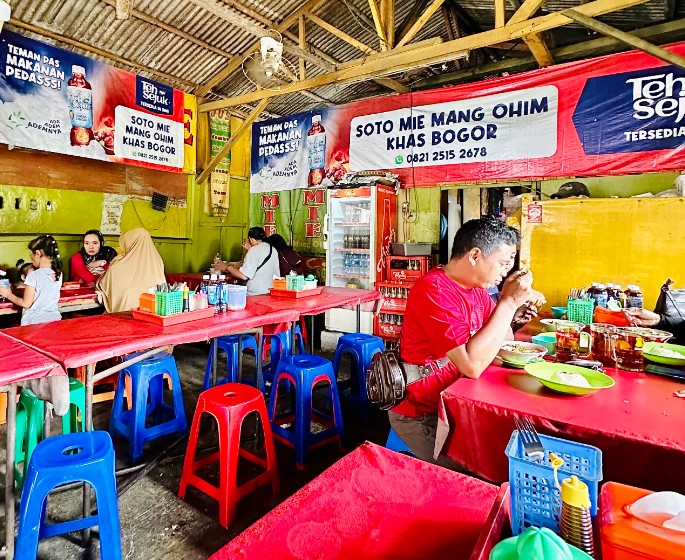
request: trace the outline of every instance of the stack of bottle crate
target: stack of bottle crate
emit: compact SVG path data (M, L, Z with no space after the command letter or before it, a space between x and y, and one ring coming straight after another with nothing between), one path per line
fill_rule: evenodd
M383 296L383 301L379 311L374 320L374 334L386 341L386 347L390 349L396 347L400 337L408 294L415 282L427 273L432 266L432 258L428 256L388 256L385 260L384 280L376 283L376 289L380 291Z

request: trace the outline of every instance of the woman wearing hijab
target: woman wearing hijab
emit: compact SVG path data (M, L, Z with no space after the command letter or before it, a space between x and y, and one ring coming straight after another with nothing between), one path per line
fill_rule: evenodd
M120 242L121 254L111 261L109 268L102 276L98 282L96 288L107 312L128 311L139 305L139 296L158 284L166 283L163 261L156 248L149 233L144 228L136 228L121 235Z
M301 275L303 267L302 257L292 248L280 234L273 234L266 239L266 242L270 244L278 253L279 261L280 274L282 277L294 272Z
M71 281L77 281L88 284L96 282L107 269L110 263L117 255L116 251L111 247L105 245L105 241L103 235L99 230L91 229L84 234L81 250L71 257L70 264Z

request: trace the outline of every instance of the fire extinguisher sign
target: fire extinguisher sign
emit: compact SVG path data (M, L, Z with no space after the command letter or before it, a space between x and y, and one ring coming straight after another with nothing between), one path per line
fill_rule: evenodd
M529 204L527 211L527 219L528 223L542 223L542 204Z

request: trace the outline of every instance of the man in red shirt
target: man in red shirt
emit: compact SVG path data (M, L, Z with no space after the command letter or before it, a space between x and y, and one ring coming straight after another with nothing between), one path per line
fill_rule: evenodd
M529 313L525 304L538 298L532 287L532 274L527 271L515 272L505 282L496 305L486 290L499 284L512 269L520 237L517 231L496 218L485 217L467 222L456 233L450 261L444 266L434 269L416 283L409 294L403 325L400 347L401 358L404 363L420 366L442 361L433 367L434 371L421 379L407 385L406 398L388 412L391 426L418 458L445 466L454 466L446 457L434 457L440 393L462 376L477 379L496 356L503 342L512 338L511 324L517 313Z

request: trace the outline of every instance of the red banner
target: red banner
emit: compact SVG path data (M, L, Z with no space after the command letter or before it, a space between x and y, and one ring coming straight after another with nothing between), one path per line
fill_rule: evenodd
M283 189L279 168L296 169L290 159L307 162L307 155L300 157L298 153L309 149L309 177L319 178L314 182L326 185L338 176L328 172L341 161L348 170L389 170L400 175L403 186L426 186L440 183L639 173L685 169L685 70L669 65L644 53L634 51L540 69L512 76L436 90L377 98L317 111L319 125L310 114L297 115L298 130L290 126L286 132L302 140L289 140L288 149L279 150L280 136L269 130L270 120L257 123L265 135L253 134L253 138L259 138L264 154L253 158L253 192ZM312 148L303 140L313 136L314 125L322 139ZM685 55L685 42L666 47L673 52ZM298 183L306 187L307 167L298 173ZM325 162L319 164L314 148L326 150ZM312 167L326 167L313 176Z

